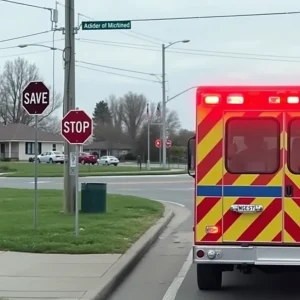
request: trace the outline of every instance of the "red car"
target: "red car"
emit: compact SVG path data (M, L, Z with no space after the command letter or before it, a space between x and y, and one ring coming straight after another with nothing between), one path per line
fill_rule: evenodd
M97 156L87 153L81 152L79 155L79 163L84 164L93 164L93 165L97 163Z

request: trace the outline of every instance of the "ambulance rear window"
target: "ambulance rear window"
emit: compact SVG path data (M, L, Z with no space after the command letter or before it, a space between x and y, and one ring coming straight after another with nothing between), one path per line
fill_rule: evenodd
M299 118L295 118L290 121L290 122L288 126L288 167L291 172L295 174L300 174L300 120Z
M229 173L238 174L272 174L278 172L280 165L280 125L277 119L268 117L263 118L232 118L227 121L225 133L225 167Z

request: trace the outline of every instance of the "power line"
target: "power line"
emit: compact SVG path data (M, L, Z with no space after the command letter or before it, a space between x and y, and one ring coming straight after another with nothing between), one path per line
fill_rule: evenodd
M123 31L118 31L118 33L132 37L136 39L142 40L147 42L152 43L157 45L159 43L149 40L149 38L157 41L164 42L166 42L157 38L147 35L137 32L133 30L131 30L131 32L148 38L148 39L143 38L135 36L135 35L129 33L121 32ZM79 13L77 14L79 15L86 18L91 20L96 21L95 19L83 14Z
M145 81L157 83L161 83L158 81L145 79L143 78L131 76L117 73L112 72L104 71L97 69L92 68L78 65L75 65L78 67L89 70L93 70L94 71L103 73L108 74L124 77L134 79Z
M31 4L27 4L22 2L13 1L9 0L0 0L0 1L9 3L14 4L25 6L30 7L42 9L48 10L52 11L52 9L47 7L39 6Z
M289 11L287 12L275 12L259 13L239 14L219 15L199 16L189 16L175 17L157 18L153 18L133 19L130 21L135 22L141 22L160 21L167 21L182 20L203 19L207 19L226 18L230 18L251 17L270 16L285 15L289 15L300 14L300 11Z
M176 50L180 50L184 52L189 51L195 52L214 53L219 54L240 55L250 56L265 57L283 58L292 59L300 59L300 56L294 56L267 54L262 54L243 52L220 51L212 50L198 49L182 48L172 47L172 49ZM135 46L144 48L148 48L152 47L156 49L156 52L158 48L156 46L141 44L128 43L111 41L103 40L90 39L80 38L75 39L80 41L87 42L91 42L102 44L104 43L110 45L110 44L115 45Z
M260 57L256 57L238 56L230 55L230 51L227 55L209 53L207 50L208 53L199 53L184 51L178 51L170 50L167 52L172 53L183 54L188 55L201 56L225 58L240 59L251 60L266 61L287 62L295 62L299 63L300 61L300 60L294 60L288 58L298 58L300 59L300 57L294 57L282 56L283 57L281 58L286 58L288 59L275 59L269 58ZM80 40L81 42L86 43L98 44L108 46L118 47L125 48L157 52L161 52L161 50L157 49L142 47L138 47L122 45L112 44L113 43L98 42L84 41ZM253 56L261 56L263 55L259 55L253 54ZM276 56L277 58L281 57L281 56ZM149 47L151 46L146 46ZM251 54L246 54L249 55Z
M50 50L42 50L30 52L24 52L15 54L0 56L0 58L6 58L19 56L28 55L35 54L39 53L53 51L49 49Z
M32 43L26 44L29 46L33 45L37 45L51 43L53 42L53 40L48 40L50 41L43 41ZM0 47L0 50L13 49L20 48L20 46L18 45L14 45L16 46ZM56 39L55 41L54 39L55 42L65 40L63 39Z
M39 35L51 32L51 30L46 30L48 31L39 32L31 34L20 36L16 37L3 40L0 40L0 44L2 42L6 42L19 39L30 37Z
M121 68L115 67L104 65L93 63L77 60L76 61L76 62L88 65L101 67L104 68L112 69L116 70L129 72L139 74L154 76L159 74L151 73L150 73L139 71L128 69Z

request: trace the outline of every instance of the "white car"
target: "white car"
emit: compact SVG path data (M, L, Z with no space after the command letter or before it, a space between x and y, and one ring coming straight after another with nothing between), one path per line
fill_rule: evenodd
M116 157L112 156L103 156L98 159L98 164L101 165L112 165L117 166L119 163L119 161Z
M50 152L45 152L37 156L37 159L38 163L64 163L65 159L65 155L61 152L57 151L48 151Z

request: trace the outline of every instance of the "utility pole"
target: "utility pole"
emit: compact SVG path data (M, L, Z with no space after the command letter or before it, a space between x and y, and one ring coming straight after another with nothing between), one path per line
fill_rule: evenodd
M74 0L65 0L65 64L64 89L63 110L63 114L66 115L69 110L75 109L75 29L74 23L75 17L75 9ZM71 164L70 153L75 151L75 146L70 144L65 141L64 146L64 152L67 157L67 161L64 165L64 213L73 213L75 210L75 199L76 193L75 176L70 175L70 162Z
M174 42L168 44L170 45L165 46L165 44L162 44L162 103L163 109L162 128L162 157L163 169L166 169L166 149L167 151L166 144L166 102L167 104L166 97L166 87L165 82L166 84L165 77L165 53L166 49L177 43L188 43L191 41L189 40L182 40Z
M165 44L162 44L162 161L163 169L166 169L166 95L165 74L165 48L166 50Z

